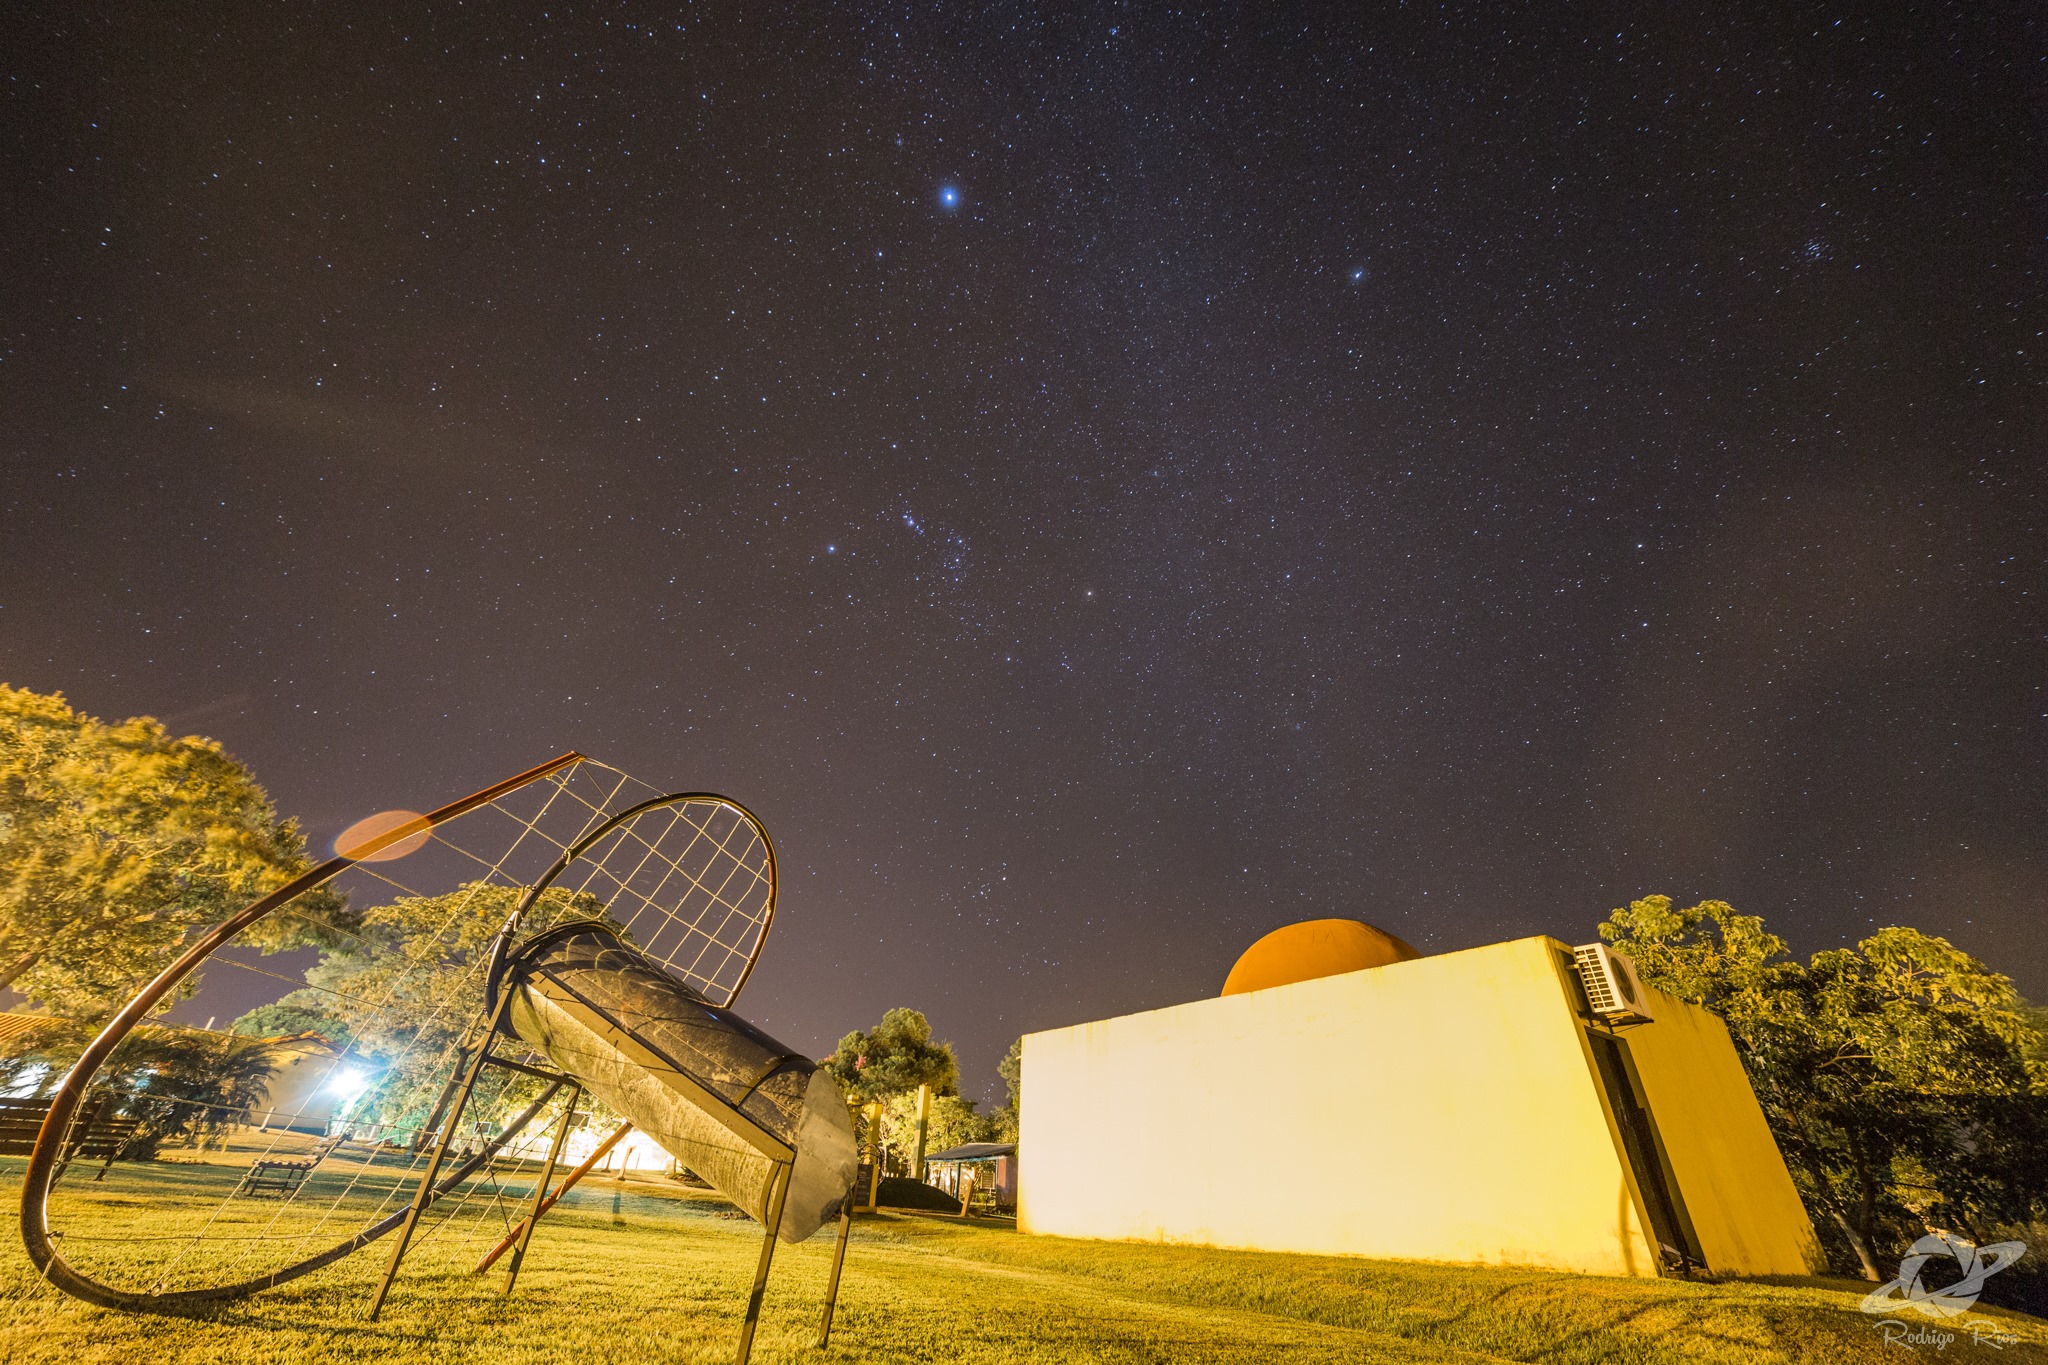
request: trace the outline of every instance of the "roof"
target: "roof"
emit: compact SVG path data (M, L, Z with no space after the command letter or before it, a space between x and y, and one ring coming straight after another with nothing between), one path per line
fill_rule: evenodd
M1004 1144L992 1143L969 1143L926 1156L926 1161L976 1161L1016 1155L1017 1145L1013 1143Z
M28 1033L41 1025L58 1022L55 1016L25 1013L8 1012L0 1014L0 1044Z

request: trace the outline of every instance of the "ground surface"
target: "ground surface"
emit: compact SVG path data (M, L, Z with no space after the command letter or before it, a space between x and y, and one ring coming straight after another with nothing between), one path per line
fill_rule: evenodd
M1864 1286L1830 1282L1708 1285L1028 1237L1000 1224L887 1212L858 1222L830 1351L812 1348L831 1242L826 1235L778 1252L754 1359L759 1361L1389 1362L1442 1361L1647 1362L2048 1361L2048 1323L1997 1312L1974 1315L2019 1338L2000 1349L1976 1345L1966 1332L1946 1345L1892 1343L1857 1306ZM728 1360L759 1241L754 1224L722 1215L723 1205L657 1185L594 1183L544 1223L514 1298L499 1295L500 1277L465 1273L487 1225L440 1232L376 1323L362 1320L365 1279L383 1264L375 1247L324 1280L298 1282L194 1319L95 1310L36 1283L12 1229L16 1181L0 1175L8 1219L0 1241L0 1359L8 1365L205 1362L474 1362L491 1365ZM150 1183L162 1173L76 1186L74 1217L146 1218Z

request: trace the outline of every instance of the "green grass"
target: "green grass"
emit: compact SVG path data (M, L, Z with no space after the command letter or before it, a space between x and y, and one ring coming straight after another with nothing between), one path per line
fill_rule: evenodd
M1913 1359L1914 1350L1886 1343L1857 1305L1865 1286L1843 1282L1697 1284L1022 1236L1005 1225L887 1212L857 1223L831 1349L813 1349L831 1239L778 1250L755 1355L757 1361L1394 1362L1510 1360L1556 1362L1851 1362ZM514 1298L499 1295L500 1277L467 1275L485 1229L453 1221L430 1239L377 1323L362 1320L365 1287L384 1257L376 1246L322 1279L293 1284L197 1317L177 1318L96 1310L37 1284L10 1228L0 1246L0 1358L6 1365L207 1362L473 1362L494 1364L729 1360L759 1240L754 1224L721 1216L723 1205L664 1186L594 1182L544 1222ZM73 1184L67 1197L75 1225L152 1215L151 1191L195 1175L121 1168L103 1185ZM1983 1313L2022 1340L1996 1352L1964 1337L1921 1359L2048 1362L2048 1323L1991 1309ZM11 1216L16 1184L0 1184Z

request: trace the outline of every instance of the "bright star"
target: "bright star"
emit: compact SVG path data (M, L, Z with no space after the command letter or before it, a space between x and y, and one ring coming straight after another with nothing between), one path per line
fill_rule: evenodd
M941 187L939 194L940 203L944 208L951 209L955 208L959 205L961 197L959 189L954 186L949 185Z

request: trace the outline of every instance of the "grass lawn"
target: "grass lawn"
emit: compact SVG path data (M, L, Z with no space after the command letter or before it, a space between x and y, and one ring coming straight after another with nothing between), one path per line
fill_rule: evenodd
M2048 1323L1992 1309L1980 1314L2020 1339L1997 1351L1960 1336L1944 1349L1888 1343L1856 1305L1865 1287L1844 1282L1696 1284L1023 1236L1003 1224L889 1212L857 1221L831 1349L812 1348L831 1245L827 1233L777 1254L754 1358L758 1361L1412 1362L1506 1360L1560 1362L1837 1362L1921 1359L2048 1362ZM723 1217L724 1205L656 1184L593 1182L544 1221L514 1298L499 1295L500 1277L466 1274L489 1225L450 1223L427 1242L377 1323L361 1319L368 1279L383 1267L381 1245L317 1276L190 1319L92 1309L36 1283L12 1229L17 1183L0 1181L9 1218L0 1243L0 1354L6 1365L207 1362L487 1362L728 1361L759 1241L754 1223ZM73 1185L72 1199L100 1204L109 1219L143 1208L150 1173L119 1167L103 1186Z

